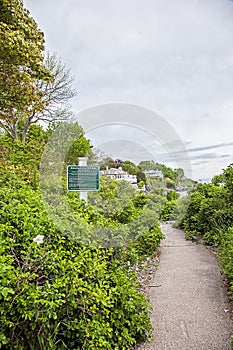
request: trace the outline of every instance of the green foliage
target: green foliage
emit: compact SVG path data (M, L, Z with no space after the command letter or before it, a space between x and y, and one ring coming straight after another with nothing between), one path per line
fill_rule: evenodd
M174 210L176 206L177 202L176 200L167 200L164 205L163 209L161 213L161 216L160 216L163 221L168 221L171 217Z
M187 236L194 239L197 236L201 236L207 244L212 244L216 246L221 245L222 240L224 240L225 231L233 224L232 207L230 204L230 198L228 192L228 188L223 186L219 186L212 184L199 184L196 188L190 195L190 203L183 223Z
M24 8L23 0L0 0L0 34L1 38L0 57L0 126L8 135L14 139L19 139L24 142L30 125L39 121L43 121L47 123L59 120L67 120L71 115L69 101L76 93L72 86L73 78L68 70L54 54L44 58L44 34L39 30L36 22L30 15L29 11Z
M55 120L62 120L69 116L68 101L76 93L71 87L72 79L70 73L54 55L43 58L44 36L20 0L0 0L0 33L1 37L0 58L0 128L6 131L0 135L0 308L0 349L6 350L131 349L138 341L145 340L152 330L149 317L150 308L144 295L140 292L136 274L130 270L126 259L137 261L149 255L153 255L163 236L157 222L165 199L158 193L145 194L137 192L124 181L117 182L102 179L101 190L91 198L89 205L80 200L76 193L67 193L64 187L65 175L65 165L76 163L78 158L90 154L90 142L85 138L83 129L77 123L50 123ZM142 170L130 162L125 162L125 167L141 181L145 182L145 176ZM34 125L40 120L50 122L49 128L45 132L40 125ZM39 169L41 192L48 195L47 202L43 202L39 190ZM115 248L107 248L109 241L116 244ZM61 174L59 180L54 181L57 173ZM102 234L106 242L98 241ZM112 159L108 159L107 165L112 166ZM45 179L42 174L54 175ZM49 203L55 212L49 211Z
M174 180L168 177L165 178L166 186L166 187L170 189L174 189L175 188L175 184L176 184Z
M188 196L184 196L179 197L176 203L176 205L169 219L173 221L174 221L173 225L175 228L179 228L183 224L187 209L190 201Z
M82 157L87 156L90 150L90 142L85 137L83 128L76 122L57 122L51 124L47 130L47 141L43 156L43 158L41 166L44 167L49 166L49 164L57 164L57 172L60 166L65 166L71 164L78 164L78 157Z
M177 169L178 171L177 173L176 170L170 169L172 168L167 167L163 164L158 163L153 161L142 161L139 163L139 167L143 170L161 170L165 178L169 178L171 180L175 181L177 177L177 174L182 174L180 173L184 171L181 169Z
M138 176L137 177L137 182L140 183L142 181L144 183L146 182L146 178L145 174L140 167L135 165L133 162L126 160L121 165L122 169L130 174Z
M168 221L169 219L174 218L174 211L177 205L178 201L179 195L175 190L172 189L167 191L166 199L163 206L162 211L161 209L160 219L164 221Z
M90 203L95 206L104 217L124 224L130 222L138 213L136 208L134 204L135 196L135 190L125 181L118 181L110 179L106 177L102 177L101 180L100 192L90 194Z
M138 183L138 188L142 189L144 184L144 183L145 182L141 181L139 182Z
M0 167L1 178L2 182L8 183L6 179L13 178L14 174L20 179L35 187L37 186L38 180L40 162L46 140L46 133L41 126L37 125L33 125L29 128L29 132L28 134L25 143L20 140L12 139L8 134L2 134L0 137L1 144L0 149L0 158L2 159L2 163Z
M38 192L25 185L17 189L4 187L0 191L0 233L1 247L0 270L1 287L0 292L1 301L0 314L1 329L0 334L0 347L4 349L82 349L129 349L139 340L144 340L151 330L148 314L149 308L145 297L139 293L137 279L133 272L124 271L120 258L114 258L114 250L80 245L54 227L48 219ZM135 242L135 253L140 254L149 254L159 244L161 233L158 226L145 236L141 236ZM37 244L32 239L39 235L45 236L43 242Z
M174 169L175 180L177 184L178 182L179 184L180 180L184 177L184 170L181 168L177 168L179 169Z
M70 148L67 154L65 161L66 164L76 164L78 160L79 157L86 157L90 149L90 145L89 140L88 140L81 134L74 142Z
M138 194L133 197L133 203L134 205L138 210L143 209L143 208L148 201L148 198L151 198L145 194L144 193L140 191L140 192L136 193Z
M148 195L138 193L124 181L118 182L103 178L99 197L93 196L93 204L99 201L98 205L88 205L79 199L76 193L64 194L73 211L68 218L79 228L87 230L86 234L93 238L101 230L116 235L117 241L120 245L114 249L104 248L97 245L85 245L66 234L51 223L45 210L39 192L32 188L30 178L21 169L17 175L15 168L22 167L27 170L37 169L43 146L50 134L50 129L46 133L39 127L32 127L24 144L4 136L4 148L1 155L7 157L1 170L5 177L0 190L0 278L1 282L0 293L1 302L0 311L0 348L12 350L65 349L129 349L141 340L145 340L152 330L149 318L150 308L146 299L140 292L136 276L127 266L126 261L138 261L155 252L163 235L155 222L158 215L155 210L159 204L161 209L161 196L156 193ZM5 162L9 168L14 164L14 173L9 174ZM44 238L40 244L32 240L41 236ZM130 244L125 243L132 232ZM112 210L107 209L113 200Z
M229 291L231 296L233 297L233 227L229 227L225 234L225 241L222 245L219 252L220 257L222 265L222 271L223 273L227 278L229 282Z
M151 160L147 160L145 161L141 161L138 166L143 170L145 171L146 170L156 170L157 168L157 164L159 163L155 163L155 162Z
M137 178L137 182L140 184L141 183L146 183L146 177L144 172L139 169L136 174Z
M107 166L110 170L110 168L115 168L116 166L116 164L114 160L110 157L104 157L104 158L100 160L99 165L101 170L105 170Z
M127 160L125 161L121 164L121 166L123 170L128 172L129 174L136 175L138 170L138 167L132 162Z
M169 190L167 193L167 199L168 201L175 200L179 198L179 193L174 190Z
M156 223L156 224L143 234L137 236L135 240L132 244L132 246L140 257L142 257L150 255L154 255L158 246L160 245L160 240L164 238L164 236L159 228L158 223Z
M1 8L0 16L1 32L3 40L2 42L0 54L2 59L6 59L11 64L19 64L22 66L26 65L34 75L39 73L42 68L40 65L43 61L42 53L44 49L44 35L38 28L36 23L33 18L29 16L29 11L24 8L22 2L18 0L1 0L0 4Z
M46 132L39 125L31 125L25 141L15 140L5 134L1 134L0 163L0 286L0 348L4 350L121 349L131 349L138 341L145 340L152 331L149 316L150 308L144 295L139 292L140 288L136 275L129 268L127 261L137 262L150 255L154 254L163 236L157 224L165 199L161 192L156 190L147 195L141 192L137 193L127 182L122 181L118 182L102 177L100 192L92 194L88 205L79 199L77 193L68 193L64 188L64 180L62 173L64 162L74 162L80 156L88 155L90 147L89 141L85 139L82 128L76 123L51 125ZM49 200L54 209L54 213L47 212L49 203L44 203L38 190L38 182L39 166L41 174L49 167L52 173L61 169L61 184L53 181L53 177L47 179L41 186L41 191L47 189L50 195ZM109 242L115 244L115 248L106 248ZM23 123L18 125L19 132L23 127ZM45 158L41 164L42 152Z
M159 191L159 195L156 190L152 191L148 194L144 194L143 192L136 192L126 181L116 181L103 177L101 180L100 192L89 194L89 203L94 206L97 212L113 223L119 228L120 227L125 238L125 241L133 239L138 236L146 234L153 228L155 223L159 220L165 201L165 197L163 197Z
M190 179L181 179L180 181L180 185L186 188L192 188L192 187L197 185L197 181Z
M36 89L35 84L36 80L50 80L51 76L43 64L44 39L44 35L38 28L36 23L29 13L24 7L22 1L18 0L0 0L0 34L1 38L0 55L1 60L0 71L0 126L4 128L13 138L18 138L17 129L19 115L24 116L30 113L31 106L37 105L37 111L40 111L44 106L42 99L43 96L40 91Z
M231 295L233 295L233 282L232 278L233 274L233 230L232 232L233 224L233 189L232 185L233 175L233 166L231 165L220 175L214 177L213 182L209 184L198 184L196 188L190 193L190 200L184 220L180 224L185 230L187 237L193 239L200 236L206 244L216 246L219 251L220 260L222 264L222 270L229 280L230 288L229 290Z
M0 164L0 172L2 175L2 181L5 182L8 177L12 178L13 174L14 174L20 179L28 183L34 188L38 188L38 182L41 159L43 152L46 152L45 146L53 132L58 132L53 138L53 144L49 146L52 151L47 157L48 162L54 163L59 161L58 157L63 153L59 151L61 147L65 154L61 162L63 161L67 164L77 164L78 160L78 157L87 155L90 149L90 143L84 136L84 132L81 126L77 123L60 123L53 123L46 131L39 125L31 125L25 141L25 143L19 139L14 139L5 133L0 136L1 145L0 148L0 157L2 161ZM46 158L46 153L44 153L44 157Z
M163 190L166 186L165 180L163 178L157 177L147 177L146 183L150 188L155 189L159 189Z

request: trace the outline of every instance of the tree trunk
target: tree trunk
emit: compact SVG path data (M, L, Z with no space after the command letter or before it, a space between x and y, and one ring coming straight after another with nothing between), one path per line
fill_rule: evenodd
M30 124L31 126L32 117L28 117L25 123L21 138L21 141L24 142L25 142L26 137Z

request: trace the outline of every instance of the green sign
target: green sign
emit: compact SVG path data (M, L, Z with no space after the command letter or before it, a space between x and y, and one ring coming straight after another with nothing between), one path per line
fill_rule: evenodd
M94 191L99 190L99 184L100 180L99 171L99 167L95 166L81 166L71 165L67 167L67 189L71 191Z

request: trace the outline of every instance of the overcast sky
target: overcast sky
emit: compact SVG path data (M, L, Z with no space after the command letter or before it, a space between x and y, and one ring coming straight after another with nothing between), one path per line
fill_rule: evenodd
M79 92L73 101L73 108L76 113L98 105L113 103L124 103L142 106L159 114L176 131L186 147L192 166L193 179L211 178L233 161L233 10L233 2L228 0L84 0L25 0L25 4L45 34L46 48L51 52L57 52L63 61L76 77L74 85ZM129 154L123 154L120 139L124 139L128 129L123 124L121 129L119 125L108 130L103 127L101 143L99 138L102 130L91 134L92 143L101 147L115 158L129 157ZM137 144L142 149L145 142L147 151L150 139L141 133L131 132L135 137L128 137L127 149L130 153L132 161L138 162ZM162 162L161 152L154 153L154 158ZM145 129L150 129L145 116ZM144 156L148 158L150 153L145 152ZM170 162L165 156L164 162ZM152 156L154 151L151 146Z

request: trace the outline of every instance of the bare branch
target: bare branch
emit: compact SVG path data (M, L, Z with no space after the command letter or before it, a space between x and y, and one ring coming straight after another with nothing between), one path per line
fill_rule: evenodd
M34 81L35 99L23 110L17 110L13 113L8 107L1 108L0 115L0 125L12 138L17 139L18 137L18 123L24 121L23 130L21 135L21 139L24 143L30 125L42 121L49 123L56 121L62 121L69 120L72 115L69 102L76 94L76 90L71 87L74 79L70 72L56 55L56 54L51 55L47 54L44 63L45 68L50 72L54 79L47 79L49 80L38 79ZM9 106L14 105L14 101L9 101L11 102Z

